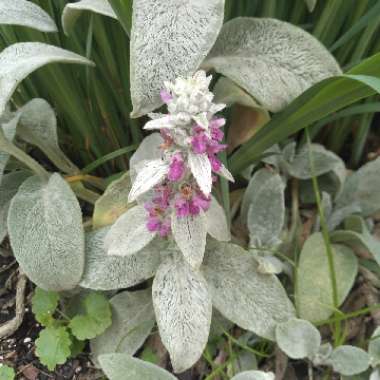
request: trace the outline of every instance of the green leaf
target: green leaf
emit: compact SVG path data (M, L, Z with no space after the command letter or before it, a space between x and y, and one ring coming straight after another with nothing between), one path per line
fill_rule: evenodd
M85 314L76 316L70 321L69 326L73 335L79 340L92 339L104 332L112 323L111 314L111 310L109 302L102 294L94 292L88 295L84 300L84 304Z
M152 364L132 357L126 354L109 354L105 355L101 355L99 359L102 369L106 375L111 380L177 380L177 378L169 373L169 372L159 367Z
M133 0L108 0L108 1L112 7L117 16L118 20L119 20L128 36L130 36L132 24L132 8Z
M64 364L70 355L70 351L71 341L70 336L65 327L55 327L51 326L46 328L40 332L39 337L36 341L36 353L40 360L42 364L46 365L49 370L54 370L57 364Z
M208 69L213 69L234 81L256 99L260 105L273 112L278 112L308 88L314 84L324 79L341 73L339 66L334 58L322 44L314 37L299 27L276 19L239 17L231 20L224 24L216 43L202 66Z
M330 359L334 370L342 375L346 376L350 376L358 374L368 369L369 365L369 355L363 350L359 348L352 346L338 346L332 353Z
M42 8L30 1L22 0L13 0L10 2L4 1L0 2L0 24L11 25L17 25L29 27L44 32L57 32L58 30L54 21Z
M0 379L3 380L14 380L16 375L14 369L5 365L1 363L0 364Z
M22 184L11 203L8 218L8 229L13 252L21 268L32 281L45 290L59 291L72 289L79 283L84 269L84 236L81 209L77 199L69 186L59 174L53 174L46 182L37 177L30 177Z
M316 355L321 344L321 336L318 330L308 321L299 319L292 319L288 321L277 325L276 330L276 341L282 351L286 353L290 358L295 359L312 358Z
M298 268L297 295L297 301L299 316L303 319L314 322L327 319L334 312L332 286L325 244L321 234L316 232L308 238L301 251ZM333 253L339 304L343 302L348 294L355 280L358 269L358 263L356 257L350 248L342 245L332 245L332 249Z
M305 0L305 2L307 6L309 11L312 12L313 12L316 6L317 2L317 0Z
M58 305L59 297L58 293L50 291L46 291L42 289L37 287L35 290L32 300L32 310L35 316L36 320L45 326L49 325L53 319L53 315Z
M380 366L380 327L377 327L371 337L368 347L368 353L370 357L371 366L375 368L375 367Z
M361 99L365 98L374 94L379 88L375 91L373 87L369 87L366 82L359 80L355 80L351 77L338 76L332 78L326 79L307 90L295 100L280 113L274 116L264 127L259 130L255 136L240 148L232 157L230 161L230 168L233 174L237 174L242 170L258 160L263 152L278 142L283 141L290 135L310 125L316 121ZM380 54L376 54L360 63L348 72L347 74L373 76L373 86L377 85L376 81L380 75Z
M131 292L125 291L114 296L110 301L112 312L112 323L110 327L104 331L104 333L91 341L91 351L96 359L99 355L111 353L125 353L133 356L149 335L155 323L155 317L152 302L151 289L144 290Z
M74 358L76 357L84 351L86 345L86 341L82 341L77 339L73 336L71 336L71 339L72 343L70 347L71 353L70 357Z

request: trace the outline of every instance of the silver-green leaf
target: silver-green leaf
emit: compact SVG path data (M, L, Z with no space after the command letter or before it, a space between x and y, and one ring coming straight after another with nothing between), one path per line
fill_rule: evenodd
M380 327L377 327L371 337L368 347L368 353L370 356L370 360L372 368L373 367L380 366Z
M229 241L231 238L231 236L225 212L223 208L219 204L217 200L212 195L209 209L205 213L207 221L207 232L215 239L221 241Z
M233 377L231 380L273 380L275 379L275 375L271 372L266 372L254 370L250 371L248 371L242 372Z
M369 355L363 350L357 347L345 345L335 348L330 357L331 363L334 370L342 375L346 376L350 376L358 374L368 369L369 365Z

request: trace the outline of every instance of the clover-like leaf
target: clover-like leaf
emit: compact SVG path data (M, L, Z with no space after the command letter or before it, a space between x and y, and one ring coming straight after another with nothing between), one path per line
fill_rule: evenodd
M54 20L39 6L31 1L21 0L14 0L10 1L4 1L0 2L0 24L25 26L44 32L56 32L58 31Z
M110 229L105 239L105 244L108 255L123 256L134 255L146 246L152 241L156 234L155 232L151 232L146 228L147 218L147 212L144 207L139 205L130 209L125 213L119 217L115 223Z
M254 370L250 371L245 371L238 374L231 379L232 380L273 380L275 379L275 375L271 372L266 372Z
M158 2L154 0L142 0L133 3L133 12L131 36L131 89L133 108L133 115L137 117L145 114L159 107L162 103L159 95L165 81L172 81L178 77L185 77L194 73L197 69L212 47L223 24L224 10L224 0L195 1L179 0L170 0L163 2Z
M69 186L59 174L54 174L46 181L34 176L29 178L22 184L10 205L8 219L8 229L13 252L20 266L30 279L40 287L46 290L62 291L74 288L80 281L84 267L84 237L81 208L75 195Z
M112 323L111 316L111 308L108 300L102 294L93 292L89 294L84 300L84 304L85 314L76 316L70 321L69 326L73 335L79 340L92 339L104 332Z
M299 319L292 319L288 321L277 325L276 330L276 341L283 352L284 352L291 358L295 359L312 358L316 355L321 344L321 336L319 332L310 322Z
M274 275L258 273L258 264L253 256L237 245L210 241L207 246L204 262L201 269L206 279L212 298L214 307L218 309L224 316L243 328L251 331L262 337L274 340L275 328L278 323L284 322L293 317L295 313L294 308L280 282Z
M276 19L239 17L225 23L214 46L203 65L206 68L212 68L231 79L251 95L265 108L273 112L277 112L283 108L299 95L314 84L328 77L340 74L341 70L334 58L318 40L302 29L296 26Z
M161 339L163 343L169 352L173 368L176 373L184 371L192 366L201 356L208 339L211 321L212 309L211 298L207 289L207 284L200 272L192 269L178 251L169 253L157 271L153 284L153 302Z
M52 45L36 42L20 42L12 45L4 49L0 54L0 114L2 114L8 102L19 83L35 70L47 64L60 62L93 65L91 61L79 55Z
M1 363L0 364L0 379L5 380L14 380L16 375L14 369L5 365Z
M345 345L344 346L340 346L334 349L330 357L331 363L334 370L342 375L346 376L350 376L358 374L368 369L369 365L369 355L363 350L357 347Z
M229 241L231 238L231 236L225 212L223 208L219 204L217 200L212 195L209 209L205 213L207 220L207 232L215 239L221 241Z
M298 269L297 294L299 310L299 316L303 319L313 322L320 321L326 319L332 314L334 309L332 287L328 258L324 241L321 233L315 233L309 237L302 249L300 256ZM338 294L339 305L344 301L354 282L358 269L358 262L356 257L350 248L339 244L331 244L334 257L334 264Z
M177 380L177 378L164 369L153 364L130 356L126 354L115 353L113 354L107 354L99 356L99 361L102 369L106 375L111 380L135 380L139 379L144 380Z
M111 6L107 0L83 0L73 3L67 3L62 13L62 23L63 29L66 35L69 35L75 24L77 20L83 11L89 11L106 16L117 19L117 17Z
M46 365L47 368L52 371L59 364L64 364L70 355L70 351L71 341L70 336L66 328L62 326L58 327L51 326L46 328L40 332L39 337L36 341L36 353L40 360L42 364Z
M45 326L49 325L52 320L53 315L58 305L59 297L58 293L50 291L46 291L42 289L37 287L33 296L32 301L32 310L35 316L36 320Z
M151 289L132 292L125 291L114 296L110 301L112 312L112 324L104 333L91 341L91 350L95 358L102 354L113 353L126 353L132 355L140 348L150 333L155 323L154 312L152 302Z

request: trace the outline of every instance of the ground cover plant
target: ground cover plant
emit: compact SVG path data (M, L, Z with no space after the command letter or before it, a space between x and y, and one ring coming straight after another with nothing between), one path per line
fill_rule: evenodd
M378 37L379 4L374 1L237 1L83 0L75 2L11 0L0 3L0 225L2 300L0 379L94 378L125 379L205 379L262 380L283 379L378 379L380 375L379 324L379 289L380 136L375 114L379 110L380 60Z

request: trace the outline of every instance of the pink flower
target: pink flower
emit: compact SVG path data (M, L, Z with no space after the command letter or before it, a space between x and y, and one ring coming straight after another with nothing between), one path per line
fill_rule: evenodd
M206 197L202 192L199 192L193 197L192 202L193 204L200 208L204 211L208 210L208 209L210 205L211 199L210 197Z
M208 139L206 135L202 132L200 133L199 133L193 137L191 142L194 153L199 154L205 153L207 150L208 143Z
M171 231L171 220L169 219L162 222L160 227L159 232L160 237L165 237L169 235Z
M149 231L151 232L155 232L159 230L161 223L158 217L151 217L151 215L148 219L146 226Z
M187 200L182 197L178 197L175 201L174 208L175 206L176 211L176 215L179 217L185 217L189 215L190 213L189 204L188 200Z
M172 160L169 167L168 179L171 181L175 182L180 180L183 176L185 171L185 166L183 158L181 154L182 153L177 153L173 155Z
M220 160L216 157L212 155L210 155L209 158L211 164L212 170L212 171L217 172L221 169L221 165L222 165Z
M218 141L220 141L219 142L223 140L224 134L222 130L220 129L225 123L225 119L221 118L217 118L219 119L213 119L210 123L211 136L213 140Z
M160 96L162 101L167 104L168 103L173 99L172 95L167 91L165 90L161 90L160 92Z

